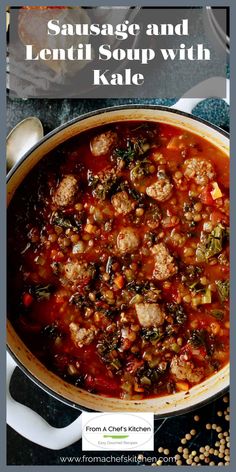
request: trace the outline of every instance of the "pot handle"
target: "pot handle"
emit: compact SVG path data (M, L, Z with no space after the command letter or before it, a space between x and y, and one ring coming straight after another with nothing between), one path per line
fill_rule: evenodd
M82 432L81 415L69 425L63 428L55 428L50 425L38 414L29 408L14 400L10 393L10 389L9 388L11 379L16 367L16 363L7 352L7 380L6 384L7 388L7 392L6 396L7 400L7 421L8 425L21 435L30 441L48 449L57 450L67 447L82 438Z
M207 98L217 97L217 90L219 90L219 86L226 80L226 97L222 99L229 105L230 99L229 101L230 84L229 80L222 77L213 77L203 81L192 88L179 100L170 108L190 113L191 113L193 109L197 104L201 102ZM186 96L192 96L192 97L196 96L203 93L205 98L186 98Z

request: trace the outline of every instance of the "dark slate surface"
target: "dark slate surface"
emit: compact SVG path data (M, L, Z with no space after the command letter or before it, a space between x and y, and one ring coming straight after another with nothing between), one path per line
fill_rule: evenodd
M155 435L155 452L144 453L144 457L150 457L164 455L158 453L157 449L161 446L170 450L170 455L176 454L177 447L181 445L179 440L194 427L198 432L185 447L198 450L200 446L208 444L213 447L218 435L215 431L208 431L204 428L206 423L216 423L223 426L223 432L227 429L228 425L222 418L217 417L217 411L225 409L227 405L223 403L221 398L196 411L178 417L168 418L164 424L159 420L154 423L157 431ZM16 100L8 99L7 116L7 132L20 121L26 117L34 115L42 121L46 133L63 123L79 115L96 109L119 104L132 103L140 103L140 100L40 100ZM51 424L56 427L66 426L78 416L78 411L64 405L47 394L30 381L18 368L12 380L11 391L14 398L31 407L45 418ZM15 431L8 427L7 442L7 465L62 465L61 457L79 457L83 455L81 448L81 441L59 452L45 449L30 442L19 435ZM198 105L193 113L229 131L229 110L226 104L221 100L209 99ZM176 101L172 100L142 100L143 103L170 105ZM108 453L89 453L90 456L104 456ZM193 418L196 414L200 416L200 422L196 423ZM113 457L120 454L112 452ZM137 458L139 453L131 454Z
M178 446L187 447L190 449L198 451L201 446L209 445L214 448L215 441L218 440L216 431L212 430L210 431L205 428L206 423L215 423L221 426L223 432L228 430L228 422L225 421L224 416L219 418L217 415L218 410L224 411L228 405L224 403L222 397L217 400L205 406L187 414L175 417L169 418L163 423L163 420L155 420L155 444L153 452L146 452L140 451L144 456L146 461L146 465L150 465L153 461L147 463L147 458L160 457L172 457L176 454ZM104 452L93 452L83 453L81 446L81 440L70 446L59 451L53 451L34 444L20 436L8 426L7 439L7 461L8 465L62 465L62 458L75 458L74 461L86 454L92 457L110 456L110 453ZM33 384L18 368L12 380L11 391L14 398L38 412L46 420L54 427L61 427L66 426L78 417L79 412L59 402ZM125 458L132 457L131 465L141 465L145 462L138 461L139 452L115 452L111 452L112 456L116 457L124 454ZM191 429L196 429L196 434L186 445L182 445L180 441ZM169 456L158 452L158 447L168 448L170 453ZM200 417L200 421L195 423L194 419L195 414ZM175 462L164 462L163 465L175 465ZM211 455L211 460L216 460L216 464L219 460ZM93 465L100 465L97 458ZM113 458L113 465L120 465L120 462L116 464ZM92 464L83 462L83 466ZM66 462L67 465L73 465L73 463ZM182 464L186 464L184 460Z
M162 105L168 106L175 103L176 99L154 99L150 100L130 99L117 99L103 100L99 99L93 100L68 99L60 100L49 100L31 99L27 100L15 99L8 99L7 108L7 130L8 132L20 121L24 118L33 115L38 117L42 122L44 126L45 134L56 127L80 115L97 109L115 105L135 103L142 103ZM194 110L194 114L206 119L215 124L225 129L229 129L229 114L228 107L223 100L208 99L198 105Z

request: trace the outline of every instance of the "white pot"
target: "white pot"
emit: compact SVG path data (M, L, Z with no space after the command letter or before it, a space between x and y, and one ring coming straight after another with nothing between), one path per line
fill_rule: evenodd
M7 331L8 353L8 386L16 364L38 385L59 400L75 408L99 411L138 412L152 412L158 417L163 417L185 413L215 398L229 386L229 369L228 365L200 384L195 386L188 392L180 392L167 396L136 401L104 397L89 393L66 382L48 370L28 349L8 321ZM126 120L142 120L162 122L170 124L195 133L208 140L218 147L226 154L226 159L229 154L229 139L227 133L205 121L195 117L189 114L200 99L189 99L183 98L172 108L158 106L138 105L129 105L99 110L80 117L60 127L45 137L18 162L10 172L8 176L8 205L16 189L39 160L62 142L84 131L104 124ZM26 438L45 447L53 449L60 449L67 446L81 438L81 422L80 417L67 427L58 429L52 427L35 412L13 400L8 389L7 400L7 420L9 425ZM212 96L211 92L214 88L214 79L210 79L212 83L206 82L206 96Z

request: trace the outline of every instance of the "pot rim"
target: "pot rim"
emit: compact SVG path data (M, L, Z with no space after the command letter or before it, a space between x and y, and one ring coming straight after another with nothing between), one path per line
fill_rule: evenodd
M28 158L30 154L38 148L42 144L55 135L59 132L65 129L74 124L84 120L91 117L105 113L122 110L141 109L157 110L169 112L178 115L187 117L193 120L204 124L209 127L218 132L227 138L229 138L229 133L218 126L204 119L189 113L166 106L150 104L128 104L126 105L120 105L108 107L100 108L96 110L89 112L83 114L70 120L56 128L47 134L37 143L25 153L7 174L7 183L18 169L23 162Z
M121 110L130 110L134 109L139 110L158 110L189 118L194 121L201 123L205 125L229 139L229 133L218 126L204 119L189 113L166 106L151 104L127 104L101 108L83 114L74 118L59 126L47 134L26 153L18 161L7 174L7 184L12 177L25 160L38 148L49 139L61 131L81 121L94 116ZM7 350L14 360L16 364L24 373L32 381L43 390L54 398L68 406L80 411L86 411L91 412L95 410L82 406L65 397L49 387L28 370L23 363L12 350L7 341ZM157 418L165 418L182 415L202 407L215 400L226 393L230 387L228 385L209 397L199 401L194 404L176 411L170 412L163 414L153 414Z
M64 397L60 394L54 390L53 390L32 374L17 357L15 353L11 349L7 344L7 351L11 356L14 360L17 365L26 376L45 392L51 396L55 399L68 406L72 408L81 412L97 412L90 408L83 406L68 399ZM196 410L216 400L227 393L229 390L229 386L223 388L208 398L207 398L185 408L182 408L176 411L171 412L163 414L154 413L154 417L157 419L168 418L176 416L180 416ZM96 395L102 399L102 396ZM96 410L99 412L102 410Z

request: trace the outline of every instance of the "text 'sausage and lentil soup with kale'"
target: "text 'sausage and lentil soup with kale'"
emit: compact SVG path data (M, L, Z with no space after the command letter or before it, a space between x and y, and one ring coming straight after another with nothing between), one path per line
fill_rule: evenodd
M229 361L229 159L222 151L202 137L168 124L149 122L124 121L83 133L60 146L41 160L22 183L10 204L8 220L9 258L9 295L10 318L16 330L29 348L49 369L67 381L92 393L126 399L140 399L161 396L189 389L215 373Z

